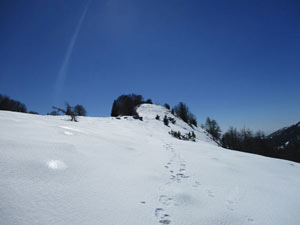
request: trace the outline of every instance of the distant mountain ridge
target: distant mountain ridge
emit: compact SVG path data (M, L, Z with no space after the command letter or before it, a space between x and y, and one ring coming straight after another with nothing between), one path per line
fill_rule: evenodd
M274 141L272 142L276 145L284 145L288 142L295 142L300 141L300 122L289 127L285 127L274 132L268 136L266 136Z
M282 158L295 161L300 162L300 122L299 122L291 126L283 128L278 130L267 136L267 139L271 141L269 142L271 143L276 154L278 154L279 158Z

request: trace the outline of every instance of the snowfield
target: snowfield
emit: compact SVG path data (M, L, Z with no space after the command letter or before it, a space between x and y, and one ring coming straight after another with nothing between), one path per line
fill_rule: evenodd
M143 117L144 121L136 120L131 117L113 118L100 118L80 117L78 123L72 122L65 116L43 116L3 111L0 111L0 225L158 225L162 224L183 225L240 225L244 224L255 225L300 225L300 165L293 162L275 159L223 149L217 146L201 128L194 129L197 138L196 142L178 140L167 134L171 129L185 133L194 130L178 118L175 125L165 126L162 121L164 115L172 116L166 109L160 106L145 104L138 108L139 115ZM160 115L160 121L155 119L156 114Z

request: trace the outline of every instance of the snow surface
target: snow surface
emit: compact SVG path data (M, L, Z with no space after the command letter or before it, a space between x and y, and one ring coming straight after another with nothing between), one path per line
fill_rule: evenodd
M175 125L165 126L162 121L163 116L171 113L162 107L146 104L138 109L139 114L144 117L144 121L136 120L130 117L118 119L114 118L80 118L78 123L72 122L63 116L44 116L0 111L0 225L142 225L166 224L183 225L210 225L214 224L225 225L257 224L266 225L300 225L300 165L297 163L222 149L212 142L205 132L198 127L195 131L197 138L196 142L178 140L167 134L171 129L189 132L193 129L178 119ZM156 113L160 115L161 121L155 120Z

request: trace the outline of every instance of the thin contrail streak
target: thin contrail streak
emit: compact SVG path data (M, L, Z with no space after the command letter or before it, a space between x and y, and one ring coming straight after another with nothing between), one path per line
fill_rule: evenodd
M87 13L91 0L89 0L80 18L74 33L71 39L67 50L62 64L60 70L59 70L55 85L55 101L59 100L57 99L61 93L65 81L67 76L67 71L70 58L80 30L83 22Z

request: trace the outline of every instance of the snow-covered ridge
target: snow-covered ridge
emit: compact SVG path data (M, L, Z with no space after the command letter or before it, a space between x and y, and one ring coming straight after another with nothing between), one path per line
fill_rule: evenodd
M169 135L170 128L186 130L193 129L178 119L175 125L165 126L161 121L155 120L156 113L162 117L169 112L162 107L153 105L143 105L137 110L144 121L136 120L131 117L113 118L100 118L80 117L78 123L70 122L67 116L43 116L11 112L0 111L0 225L30 225L34 224L45 225L53 224L58 225L138 225L142 224L153 225L169 224L174 225L210 224L219 225L224 224L239 225L243 224L280 225L299 225L300 197L299 193L300 179L300 165L297 163L222 149L212 142L200 128L194 128L197 138L196 142L178 140Z

